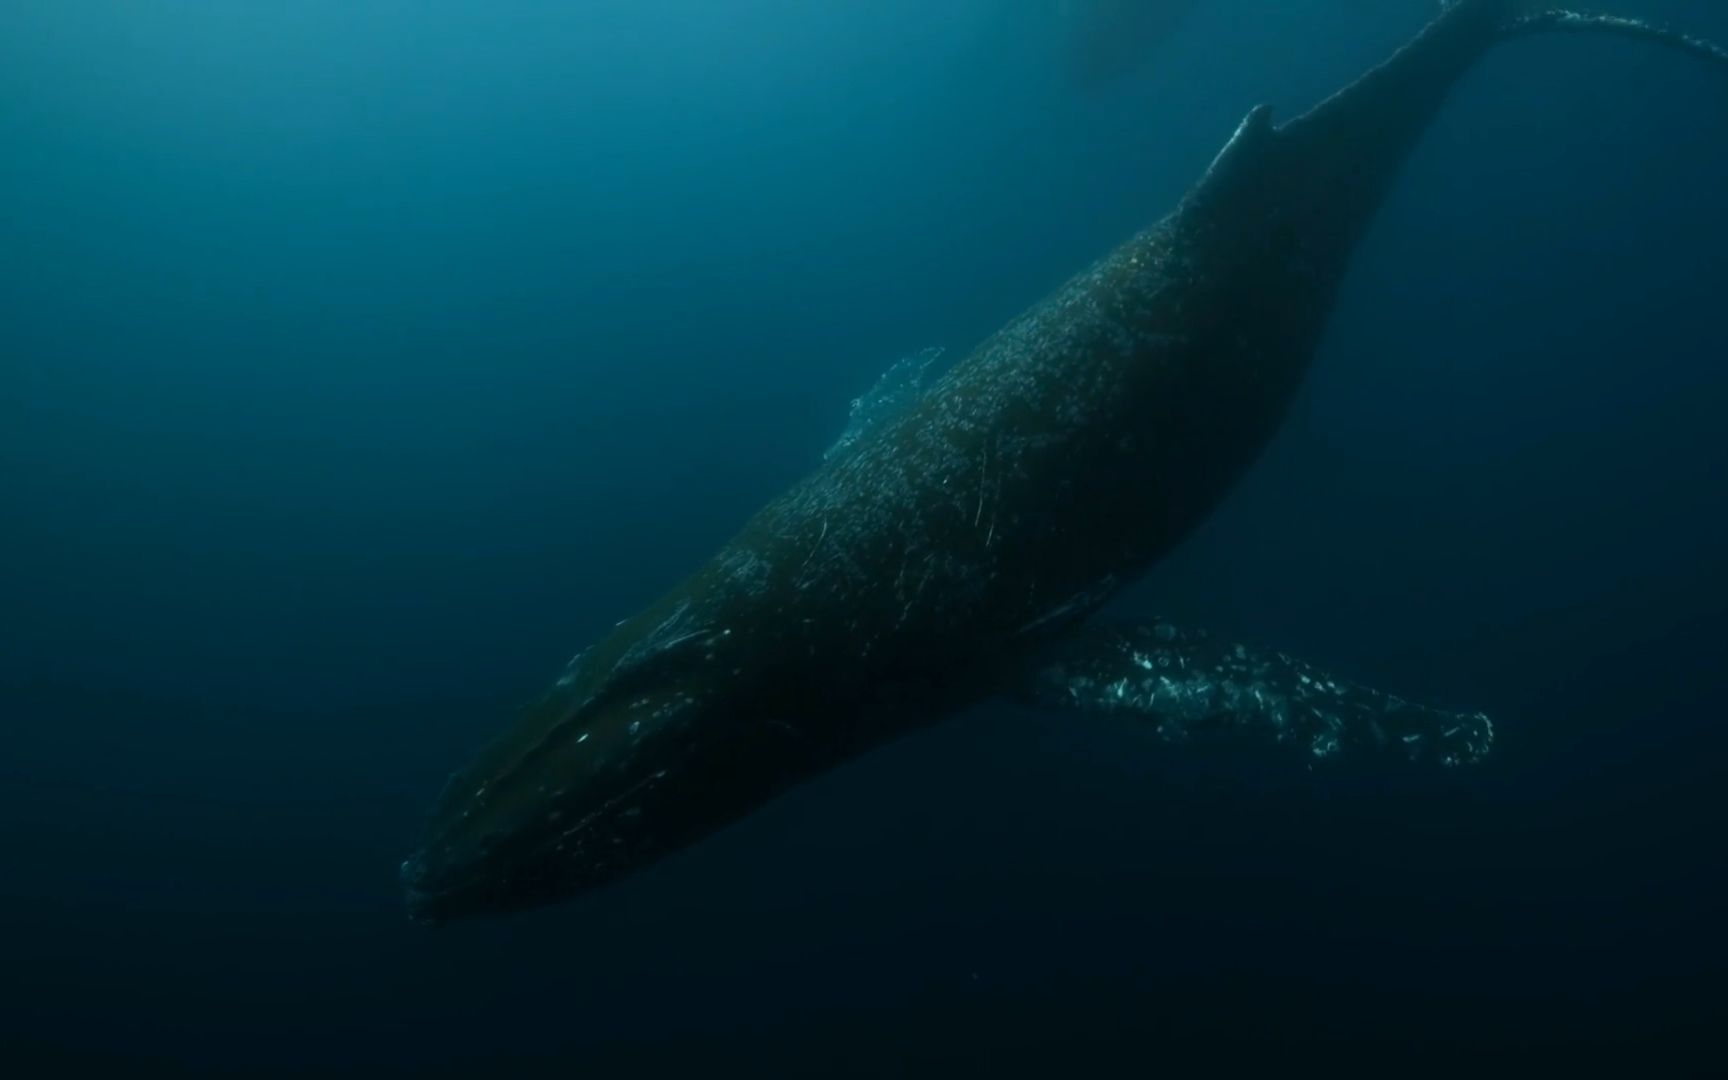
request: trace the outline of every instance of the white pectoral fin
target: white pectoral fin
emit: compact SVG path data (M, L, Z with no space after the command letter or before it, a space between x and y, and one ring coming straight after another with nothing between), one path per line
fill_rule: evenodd
M1043 655L1011 692L1021 700L1042 706L1125 716L1148 722L1162 738L1175 743L1219 736L1229 740L1291 747L1310 758L1368 754L1446 767L1478 763L1489 751L1495 734L1490 720L1481 712L1453 712L1420 705L1328 675L1312 665L1286 655L1218 641L1202 631L1180 629L1162 621L1146 623L1103 623L1084 626Z

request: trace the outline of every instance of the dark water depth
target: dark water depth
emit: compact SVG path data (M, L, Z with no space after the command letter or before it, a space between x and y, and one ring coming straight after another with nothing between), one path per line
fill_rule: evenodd
M1286 1065L1459 1053L1539 1068L1612 1048L1702 1076L1728 1011L1724 767L1728 754L1728 84L1686 59L1613 39L1532 39L1505 46L1468 79L1424 142L1357 260L1310 383L1280 438L1215 518L1120 604L1295 651L1358 679L1496 715L1502 741L1482 769L1427 777L1181 751L1128 726L992 706L852 763L691 850L586 899L525 917L426 932L404 919L395 872L444 776L582 646L709 555L759 505L821 458L856 395L896 358L936 344L961 352L1170 206L1255 102L1290 116L1381 57L1430 13L1428 0L1204 0L1155 43L1140 69L1076 81L1045 13L1004 0L591 0L551 3L8 0L0 19L0 1071L184 1076L1135 1075L1223 1052L1273 1056ZM1728 8L1714 0L1623 0L1619 7L1728 39Z

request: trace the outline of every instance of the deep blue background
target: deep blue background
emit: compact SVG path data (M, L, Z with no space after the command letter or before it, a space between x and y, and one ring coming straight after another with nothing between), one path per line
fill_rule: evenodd
M1429 14L1429 0L1209 0L1126 81L1077 89L1036 6L999 1L587 0L582 4L15 0L0 7L0 1039L7 1060L221 1075L648 1075L697 1067L802 1075L978 1066L1031 1075L1144 1070L1218 1047L1530 1049L1642 1043L1690 1053L1728 1010L1721 763L1728 748L1728 429L1728 87L1695 62L1616 40L1539 39L1502 48L1455 95L1362 250L1306 393L1280 439L1219 515L1123 604L1285 648L1380 686L1495 713L1504 734L1497 761L1468 775L1412 778L1169 751L1129 727L991 708L883 750L783 799L737 828L594 897L527 917L427 934L403 919L393 873L442 777L581 646L693 566L822 452L854 396L897 356L936 343L961 351L1172 204L1252 103L1291 114L1374 62ZM1692 28L1728 38L1728 11L1713 0L1624 0Z

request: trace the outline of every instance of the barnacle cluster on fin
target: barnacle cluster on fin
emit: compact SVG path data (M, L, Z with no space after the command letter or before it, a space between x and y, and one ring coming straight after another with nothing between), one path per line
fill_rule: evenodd
M1241 741L1292 747L1313 760L1366 751L1411 762L1451 767L1478 763L1490 750L1494 735L1493 723L1481 712L1455 712L1427 707L1326 674L1311 664L1282 654L1219 641L1204 633L1160 621L1147 624L1109 623L1086 627L1059 645L1020 688L1021 697L1040 705L1136 717L1150 722L1160 737L1174 743L1219 736Z

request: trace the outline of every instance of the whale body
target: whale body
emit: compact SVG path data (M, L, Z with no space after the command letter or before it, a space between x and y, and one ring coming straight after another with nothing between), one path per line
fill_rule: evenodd
M419 848L402 866L411 915L426 923L545 904L617 878L742 816L792 785L967 705L1000 694L1057 708L1134 717L1176 741L1223 733L1287 746L1310 759L1355 751L1402 762L1467 765L1488 751L1494 732L1485 715L1428 708L1336 678L1286 654L1225 643L1170 624L1096 624L1089 616L1210 514L1275 433L1316 351L1352 254L1406 158L1459 78L1498 40L1538 28L1629 32L1723 61L1720 49L1635 23L1529 11L1510 0L1458 0L1392 58L1304 115L1276 127L1267 108L1254 109L1180 205L995 334L897 412L833 451L813 473L761 510L706 566L570 662L551 689L446 787Z

